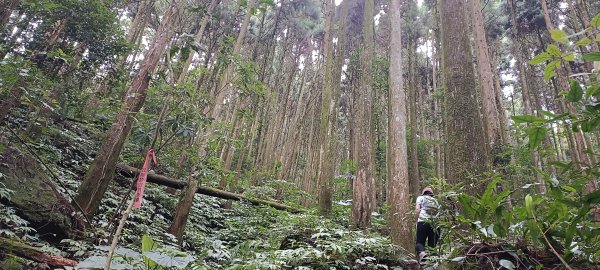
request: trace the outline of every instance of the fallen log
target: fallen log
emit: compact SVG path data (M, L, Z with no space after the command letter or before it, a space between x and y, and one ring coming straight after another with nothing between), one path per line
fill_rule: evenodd
M287 211L293 213L302 213L306 210L293 207L283 204L271 201L247 197L242 195L214 188L198 186L196 193L224 199L240 201L246 201L254 205L266 205L275 208L275 209ZM186 186L185 182L180 180L161 175L149 173L146 181L153 183L177 189L182 189ZM120 163L116 165L116 172L126 177L134 177L139 174L139 169Z
M57 267L62 267L67 266L76 267L77 261L58 256L53 256L46 253L34 247L22 242L5 238L0 238L0 249L10 254L27 259L40 263L44 263L50 266Z

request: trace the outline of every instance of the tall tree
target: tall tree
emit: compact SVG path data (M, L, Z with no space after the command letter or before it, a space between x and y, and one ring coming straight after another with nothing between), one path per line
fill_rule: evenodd
M371 133L372 116L373 88L372 68L374 49L374 0L366 0L364 4L362 35L362 50L360 53L360 77L359 88L356 92L354 112L354 124L353 128L356 136L354 154L356 158L357 168L356 176L353 185L353 200L351 216L351 225L357 228L368 228L371 224L371 214L374 204L374 179L372 173L373 163L373 137Z
M387 202L389 209L388 218L390 226L390 235L393 242L409 250L412 245L411 221L409 217L406 213L410 210L409 198L410 192L408 172L406 129L407 124L406 109L406 94L403 86L402 73L402 48L401 35L402 29L401 14L401 0L391 0L390 5L390 64L389 68L388 131L388 142L387 155L388 161Z
M445 89L445 122L447 139L446 148L446 175L450 182L455 183L462 182L473 185L477 188L481 188L485 185L469 181L470 177L483 171L486 166L486 146L483 139L484 132L477 105L476 94L476 87L473 68L471 60L472 56L469 44L469 31L465 21L464 0L441 0L440 20L442 33L441 37L442 47L442 71L444 75Z
M140 65L140 68L135 77L124 98L124 102L118 113L116 118L103 141L101 146L84 179L78 190L75 200L82 208L85 215L93 215L97 209L104 194L110 182L113 178L116 164L122 149L124 142L132 128L134 117L141 108L145 100L147 90L153 73L162 55L173 36L183 9L182 5L182 0L173 0L164 15L159 28L153 40Z
M411 184L411 193L415 195L419 195L420 185L420 173L419 169L417 133L418 128L417 117L417 92L421 89L419 81L417 78L417 62L418 56L417 52L418 28L416 5L414 0L407 0L409 21L413 22L411 29L408 30L408 42L407 46L408 50L408 78L409 82L408 95L408 101L409 103L408 110L410 133L409 132L410 165L409 167Z
M323 55L325 63L325 76L323 77L322 92L322 98L320 124L320 130L319 167L320 168L318 173L319 193L318 199L320 213L326 215L330 213L332 205L332 186L334 174L334 158L332 146L332 140L335 140L334 115L337 111L337 104L333 94L334 58L333 30L335 7L335 2L332 0L325 0L325 37L323 43L324 51Z
M487 41L480 0L468 0L471 16L470 16L473 27L473 32L475 40L475 44L477 57L477 71L480 83L481 93L484 121L484 128L486 136L486 142L493 155L497 154L501 151L502 139L500 112L503 108L498 108L496 101L496 94L495 86L493 81L494 77L492 71Z

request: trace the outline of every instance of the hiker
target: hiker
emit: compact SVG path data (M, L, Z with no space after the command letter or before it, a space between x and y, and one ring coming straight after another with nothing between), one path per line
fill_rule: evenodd
M417 197L415 209L418 215L418 219L416 229L416 252L421 260L425 255L425 242L430 247L435 247L439 239L439 229L434 229L434 220L437 216L437 213L440 206L437 200L433 196L433 191L431 187L427 187L422 190L422 195Z

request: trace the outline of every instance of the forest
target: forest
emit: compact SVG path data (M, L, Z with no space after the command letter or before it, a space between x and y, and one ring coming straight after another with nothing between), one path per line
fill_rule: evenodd
M600 115L600 1L592 0L0 0L0 270L44 269L460 269L600 269ZM423 226L429 226L429 244L419 244Z

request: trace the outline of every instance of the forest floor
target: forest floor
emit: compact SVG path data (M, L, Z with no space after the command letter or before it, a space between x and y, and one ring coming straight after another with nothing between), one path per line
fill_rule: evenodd
M142 207L133 211L125 224L111 269L419 269L411 253L391 244L383 213L373 216L373 227L367 231L348 230L350 206L346 203L335 203L331 218L321 218L313 208L299 215L265 206L255 206L242 202L233 202L230 208L224 208L228 201L196 193L182 244L167 233L181 193L148 182ZM104 197L97 215L89 222L74 215L75 210L68 202L75 194L102 136L102 130L108 128L92 123L82 123L68 119L30 123L23 117L12 117L6 126L0 128L0 270L36 269L72 269L71 266L58 267L41 261L58 259L58 263L71 264L77 262L77 269L102 269L110 243L124 205L124 198L131 198L133 179L117 174ZM561 263L546 250L531 249L526 245L509 245L475 242L464 244L449 242L439 245L444 254L428 256L424 269L509 269L536 269L535 265L560 269ZM248 197L269 200L275 198L276 188L267 184L256 187L248 187L240 193ZM144 150L129 142L122 155L122 159L134 166L140 165ZM154 171L169 176L177 174L159 154L159 165ZM49 257L37 257L16 251L14 244L20 245L24 243L35 248L35 252ZM206 186L217 186L220 179L216 174L213 179L200 184ZM285 203L298 208L299 195ZM575 269L596 269L600 268L582 263Z
M111 269L405 269L411 256L391 244L389 238L381 234L386 228L382 215L374 218L373 228L368 232L348 230L349 205L336 204L332 219L324 219L312 211L300 214L294 214L264 206L254 206L237 202L229 209L223 208L224 200L197 194L188 222L184 241L180 244L167 232L181 191L173 192L163 187L148 183L142 207L134 211L126 222ZM14 239L35 247L48 255L64 257L78 262L77 269L102 269L111 237L120 216L119 212L133 180L117 175L103 199L98 214L84 227L85 220L68 218L46 223L32 222L26 211L13 202L21 194L8 188L11 177L27 177L20 174L11 175L11 171L19 171L18 167L4 172L0 188L0 237ZM56 185L55 190L67 200L74 196L102 136L102 128L96 124L62 120L29 123L18 117L12 117L6 126L0 128L0 156L11 153L38 165L27 165L29 174L44 174ZM0 248L0 269L47 269L48 265L11 255L15 253ZM245 195L268 199L273 190L266 186L247 190ZM126 145L124 153L125 159L140 151L133 145ZM169 168L159 168L158 173L169 174ZM71 228L58 225L72 221ZM21 183L28 183L23 179L15 179Z

